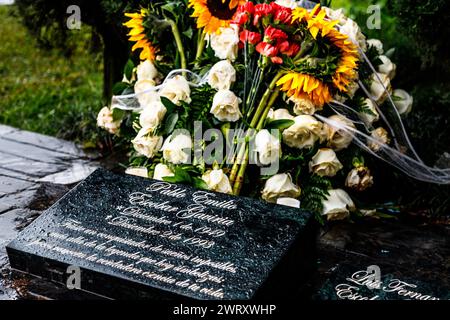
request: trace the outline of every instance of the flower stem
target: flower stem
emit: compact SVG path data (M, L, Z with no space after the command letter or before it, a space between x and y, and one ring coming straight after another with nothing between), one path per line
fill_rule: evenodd
M261 130L263 126L269 112L271 108L275 102L279 95L280 91L280 90L278 87L272 94L270 99L262 115L259 120L258 124L256 128L257 131Z
M202 31L201 29L199 36L197 44L197 50L195 59L196 63L195 62L195 67L198 68L200 67L200 63L199 59L200 59L203 53L206 43L206 34L203 29Z
M278 97L280 91L279 88L275 89L277 81L281 78L284 73L283 71L279 71L272 81L264 94L254 115L250 124L251 129L256 127L257 131L261 129L264 122L270 109ZM239 151L238 157L233 166L230 176L230 182L233 183L233 195L239 195L243 182L249 158L249 149L246 141ZM246 138L249 137L249 132L253 132L253 130L249 130L246 135Z
M173 20L169 19L167 20L171 27L175 40L177 47L178 53L180 54L181 64L181 68L183 69L187 69L187 64L183 45L179 31L177 24L176 24Z
M279 71L272 81L263 96L254 115L250 124L251 127L253 128L258 124L260 116L265 109L265 107L272 94L277 82L281 77L283 75L283 71Z

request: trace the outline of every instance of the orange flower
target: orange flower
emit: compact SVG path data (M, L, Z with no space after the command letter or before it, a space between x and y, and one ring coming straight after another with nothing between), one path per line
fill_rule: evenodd
M189 7L193 7L194 11L192 17L197 18L197 28L204 28L205 33L209 34L218 32L220 27L228 27L230 24L238 6L245 3L245 0L189 0Z
M290 72L279 79L276 85L281 87L281 90L287 92L288 97L303 98L307 98L311 100L316 106L320 107L332 100L332 97L328 85L323 83L322 81L310 75L294 72Z
M349 40L347 36L335 29L338 21L327 20L325 11L318 5L311 11L299 7L293 10L292 17L292 22L305 24L313 39L317 40L319 36L324 39L326 39L334 46L338 48L340 52L340 56L335 73L332 77L332 83L326 83L310 75L299 73L294 71L290 71L277 82L277 86L281 86L281 90L287 92L288 96L294 96L298 98L307 97L314 102L316 106L320 107L332 100L331 91L333 87L342 92L347 92L349 86L355 79L357 75L356 69L358 65L359 55L356 46Z
M122 24L131 30L128 34L130 42L136 42L132 48L132 52L138 49L142 49L140 56L140 60L155 60L156 49L152 46L151 42L147 38L143 24L144 19L147 14L147 10L142 9L140 13L125 13L125 16L131 18L128 22Z

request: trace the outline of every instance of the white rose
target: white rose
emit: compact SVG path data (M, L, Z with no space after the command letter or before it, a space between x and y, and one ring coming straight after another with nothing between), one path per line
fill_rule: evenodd
M191 137L187 134L182 133L175 136L172 135L167 138L162 148L163 154L164 159L174 164L187 164L190 160L191 151L192 147L192 141Z
M379 121L380 116L376 108L375 104L371 99L367 98L363 101L367 107L367 108L372 114L365 112L361 112L358 114L360 118L365 124L370 126L375 122Z
M345 185L349 188L359 191L363 191L367 189L373 185L373 177L369 169L361 166L362 167L355 168L350 171L346 179Z
M174 176L174 174L169 168L167 165L159 163L155 166L153 175L153 179L163 181L163 178L166 177L170 177Z
M208 171L203 174L202 179L208 186L209 190L218 192L223 193L231 194L232 192L232 188L230 182L228 178L224 173L223 170L219 169L221 170L210 170Z
M334 97L333 98L337 101L341 103L345 103L348 99L348 98L353 99L353 98L360 87L357 81L353 81L348 85L346 94L344 95L345 94L336 93Z
M142 177L147 178L148 178L148 171L146 167L129 167L125 170L125 174Z
M157 100L159 99L159 95L157 93L155 89L155 82L152 80L138 80L135 84L134 89L135 93L137 96L137 100L138 100L141 107L142 108L144 108L153 101Z
M145 60L138 65L137 70L137 79L140 80L149 80L154 81L158 75L158 72L156 68L153 63L149 60Z
M149 128L154 129L161 124L162 120L163 120L167 110L161 101L153 101L148 105L141 111L139 121L140 119L140 124L142 128Z
M159 136L152 136L148 128L144 128L139 131L137 136L131 141L134 147L138 154L145 156L148 158L153 158L157 152L161 149L163 138Z
M326 7L323 7L327 15L331 20L335 20L339 21L339 24L344 25L346 22L348 18L345 15L343 11L343 9L334 10L330 8Z
M380 150L383 145L385 145L389 144L390 140L388 132L384 129L385 128L380 127L371 132L371 137L376 140L374 141L370 141L368 144L369 148L374 151L377 152Z
M394 104L398 111L400 115L407 114L412 111L413 101L413 97L405 91L401 89L397 89L393 91L394 100Z
M392 88L389 76L385 74L379 73L371 75L371 83L370 90L372 97L378 105L380 105L386 100L388 96L388 92L392 92Z
M286 7L293 9L297 8L299 6L296 0L276 0L275 3L281 6Z
M266 181L265 186L262 192L262 197L265 201L269 202L276 203L277 199L286 197L291 198L297 198L301 195L301 190L298 186L293 183L290 174L279 174L275 175Z
M190 96L191 93L189 84L185 77L178 75L166 81L163 86L159 93L160 95L165 97L169 99L173 103L177 105L181 105L181 101L188 103L192 102Z
M105 107L101 109L97 117L97 125L112 134L116 134L120 128L121 122L121 120L115 121L113 119L113 114L111 109L105 106Z
M232 65L228 60L222 60L214 65L210 70L208 76L208 84L213 88L217 90L221 90L230 89L231 85L236 81L236 71Z
M383 43L378 39L370 39L368 40L367 41L367 45L370 47L374 47L377 51L379 55L383 55L384 54Z
M293 120L294 118L287 109L282 108L274 110L272 109L270 109L270 110L267 117L272 120Z
M285 197L283 198L278 198L276 202L277 204L287 206L296 208L300 208L300 206L301 204L299 200L292 198Z
M290 127L283 131L283 140L289 147L301 149L304 148L309 148L313 147L317 140L322 139L322 134L323 124L315 119L314 117L307 115L301 115L294 118L295 123Z
M317 111L323 110L321 109L323 108L319 108L314 105L313 101L307 98L299 98L292 96L289 100L293 102L294 104L293 112L297 115L312 115Z
M234 61L237 57L238 52L239 36L239 31L238 26L234 24L227 28L220 27L219 33L214 33L209 36L209 44L214 51L216 56L220 59L228 59Z
M329 195L326 199L322 201L323 206L323 210L322 215L326 216L328 220L342 220L348 217L350 213L350 211L354 211L356 209L354 203L348 194L344 190L340 189L336 189L332 190L328 190Z
M269 130L263 129L256 134L255 141L255 150L258 154L259 162L263 165L268 165L275 162L280 158L281 154L281 147L279 139L270 134Z
M382 62L383 63L378 66L378 70L380 73L388 75L388 76L391 80L395 77L396 71L396 65L386 56L382 55L378 57Z
M126 75L124 73L122 80L122 82L130 84L136 80L136 78L134 72L133 73L131 77L131 79L128 79Z
M241 112L239 108L239 104L241 103L241 99L236 96L232 91L228 90L220 90L214 95L212 106L210 111L218 120L223 121L235 122L239 120L242 116Z
M324 148L319 150L312 159L309 164L309 170L314 173L320 176L334 177L337 173L337 172L343 168L343 166L337 157L336 153L332 149Z
M364 35L362 33L357 23L348 17L345 22L339 29L340 32L348 36L349 40L360 47L363 51L366 51L367 47L366 43L366 39Z
M332 124L327 124L325 127L326 135L327 133L328 146L332 148L337 151L343 150L349 146L353 140L354 136L352 132L344 130L344 128L352 129L356 129L356 128L352 121L341 115L334 115L327 118L332 121Z

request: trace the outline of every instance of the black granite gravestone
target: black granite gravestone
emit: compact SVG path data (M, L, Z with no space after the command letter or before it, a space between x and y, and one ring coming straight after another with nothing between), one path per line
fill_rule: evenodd
M342 264L336 268L328 278L323 285L313 297L314 300L348 300L352 301L365 300L410 300L423 301L446 300L450 300L450 289L441 283L435 282L428 282L418 278L406 277L391 266L381 264L375 265L364 265L358 266L354 265Z
M121 176L99 169L86 179L48 210L6 247L12 269L50 280L82 291L109 298L194 299L251 299L261 297L283 298L298 294L314 263L314 223L310 213L298 209L270 204L251 199L204 191L185 186L131 176Z

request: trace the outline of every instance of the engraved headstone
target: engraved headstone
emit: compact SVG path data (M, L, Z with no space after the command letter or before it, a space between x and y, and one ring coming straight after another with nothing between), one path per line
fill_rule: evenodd
M79 290L108 298L197 299L249 299L261 297L284 297L298 294L312 267L314 223L310 213L294 208L265 203L257 200L195 189L191 187L131 176L118 175L99 169L86 179L48 210L6 247L12 268L18 271L37 276L62 284L73 290Z
M359 266L346 264L342 264L336 268L318 291L313 297L314 300L404 300L426 301L445 300L450 300L450 288L435 281L421 279L408 276L391 266L381 264L377 265L363 265Z

